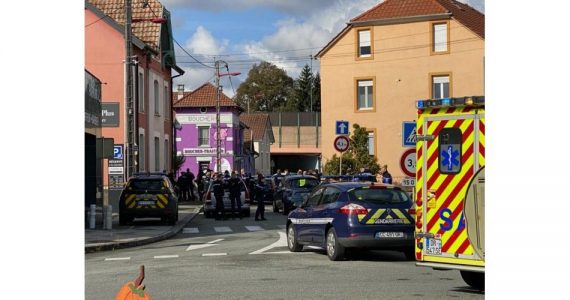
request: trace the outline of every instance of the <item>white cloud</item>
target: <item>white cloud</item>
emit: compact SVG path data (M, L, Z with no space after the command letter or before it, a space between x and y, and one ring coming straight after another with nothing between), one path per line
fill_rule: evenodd
M186 42L186 46L192 53L201 54L207 54L216 55L224 52L229 42L227 39L220 41L216 41L216 40L209 31L208 31L202 26L198 26L195 32L190 39Z

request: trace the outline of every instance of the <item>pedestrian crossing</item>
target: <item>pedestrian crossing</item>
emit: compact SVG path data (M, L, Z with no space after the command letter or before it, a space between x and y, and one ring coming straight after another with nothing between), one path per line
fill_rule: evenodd
M191 227L183 228L182 233L185 234L192 234L207 233L211 232L220 233L245 232L243 231L252 232L280 229L284 230L287 227L284 225L267 225L263 226L255 225L236 225L232 226L211 226Z

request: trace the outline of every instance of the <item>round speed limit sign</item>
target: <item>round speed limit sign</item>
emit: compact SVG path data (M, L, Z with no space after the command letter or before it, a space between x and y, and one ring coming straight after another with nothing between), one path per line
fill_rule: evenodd
M400 161L400 165L402 172L408 176L413 177L417 176L416 175L416 154L415 149L408 149L403 153Z

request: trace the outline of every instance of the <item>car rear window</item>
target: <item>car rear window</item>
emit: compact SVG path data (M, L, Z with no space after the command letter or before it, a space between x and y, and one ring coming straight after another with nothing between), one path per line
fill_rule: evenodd
M372 203L381 204L388 204L403 203L409 201L410 199L409 197L404 191L396 189L389 189L360 188L352 190L348 193L355 199Z
M129 187L130 189L137 190L160 190L162 187L162 180L160 179L135 179L130 182Z
M319 185L319 181L315 179L311 178L299 178L297 179L292 179L290 180L290 184L292 188L312 188L318 185Z

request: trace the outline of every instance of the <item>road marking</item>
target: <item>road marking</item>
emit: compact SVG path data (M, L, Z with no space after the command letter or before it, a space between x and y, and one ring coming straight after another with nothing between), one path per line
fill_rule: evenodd
M199 229L197 228L183 228L183 233L199 233Z
M226 253L203 253L202 256L225 256L228 254Z
M231 228L227 226L224 226L220 227L214 227L214 230L219 233L224 232L232 232Z
M172 258L177 258L180 256L178 255L161 255L159 256L154 256L155 259Z
M221 241L225 239L217 239L212 241L211 241L204 244L200 244L190 245L186 250L186 251L195 250L217 245L216 243Z
M276 225L281 229L286 229L286 225Z
M280 236L278 241L268 246L250 253L248 254L260 254L270 249L278 247L282 247L287 246L287 242L285 233L283 232L278 232L279 236Z
M287 251L276 251L274 252L265 252L262 254L291 254L295 252ZM300 253L302 253L301 251Z
M212 244L225 240L223 239L216 239L216 240L208 242L207 244Z
M248 231L260 231L265 230L260 226L245 226Z
M105 258L105 261L114 261L125 260L129 260L132 258L128 257L120 257L116 258Z

